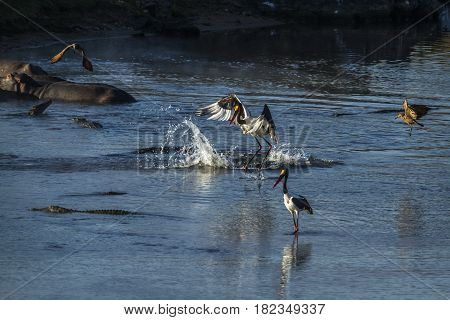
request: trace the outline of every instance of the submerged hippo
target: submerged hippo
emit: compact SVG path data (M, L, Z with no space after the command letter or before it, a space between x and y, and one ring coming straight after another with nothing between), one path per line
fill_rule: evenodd
M11 91L21 95L27 95L36 97L40 99L48 99L72 102L98 104L127 103L136 101L131 95L124 91L112 86L104 84L90 83L81 84L68 81L58 78L60 80L55 82L40 80L35 80L25 73L12 72L3 77L0 77L0 90Z

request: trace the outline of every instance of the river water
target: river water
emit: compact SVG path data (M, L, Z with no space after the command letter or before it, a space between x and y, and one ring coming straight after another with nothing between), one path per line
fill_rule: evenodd
M363 59L401 29L301 29L284 27L204 34L199 39L129 38L125 37L76 39L84 46L96 69L92 74L82 69L80 60L72 53L53 66L47 60L63 46L55 42L10 50L1 57L29 61L44 67L48 72L78 82L106 82L132 93L139 102L117 106L91 106L54 102L41 118L24 116L32 101L0 102L0 242L0 297L11 299L444 299L450 295L449 211L450 65L450 34L424 28L412 30ZM232 92L236 93L255 116L260 113L265 102L270 106L280 139L262 171L240 169L256 146L252 137L243 137L236 126L195 117L194 110ZM292 236L292 221L284 205L281 188L271 189L281 166L290 166L289 192L307 197L314 209L314 215L301 215L299 238ZM411 102L433 107L422 121L424 128L414 128L410 138L407 126L395 118L395 112L376 112L386 110L399 110L405 97ZM77 213L54 215L29 209L57 205L75 209L121 209L133 211L136 215L116 216ZM72 122L72 117L85 117L102 123L103 129L85 129ZM101 192L118 191L126 194L105 196Z

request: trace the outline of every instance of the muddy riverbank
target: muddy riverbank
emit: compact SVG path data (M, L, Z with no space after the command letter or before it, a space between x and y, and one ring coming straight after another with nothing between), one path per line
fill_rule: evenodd
M65 0L43 0L38 2L30 0L18 0L1 3L2 15L0 22L0 39L7 40L20 34L47 31L58 33L127 32L142 35L149 33L156 33L168 36L197 36L199 32L261 27L285 23L316 25L345 25L357 27L362 25L379 24L410 24L427 15L430 23L440 23L443 18L442 12L448 12L448 7L441 8L445 2L440 0L390 1L386 0L378 1L333 0L311 1L276 0L271 1L209 0L199 2L191 0L175 0L167 1L159 0L123 1L103 0L97 1L87 0L72 2Z

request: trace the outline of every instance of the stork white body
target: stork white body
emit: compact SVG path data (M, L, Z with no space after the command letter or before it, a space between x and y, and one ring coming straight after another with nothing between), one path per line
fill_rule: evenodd
M300 211L298 207L296 206L292 200L292 197L287 193L285 194L284 195L284 202L285 206L290 213L294 216L296 213L298 216L299 211Z
M289 173L287 167L281 170L280 175L276 181L273 187L274 189L280 181L284 179L283 186L283 199L285 206L292 216L294 224L294 234L298 233L299 227L298 220L300 211L304 210L308 212L309 214L313 214L313 210L306 198L300 195L297 197L291 197L288 192L287 183Z
M263 115L258 116L257 118L248 116L248 117L243 119L244 123L239 125L244 135L250 135L254 137L257 136L261 138L262 138L268 133L270 128L270 124L266 118L265 119Z

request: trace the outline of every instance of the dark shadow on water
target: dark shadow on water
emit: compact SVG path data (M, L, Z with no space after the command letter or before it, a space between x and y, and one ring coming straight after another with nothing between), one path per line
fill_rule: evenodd
M52 243L48 243L47 250L64 249L65 245L64 244Z
M140 246L151 247L160 247L164 245L160 244L148 243L142 242L133 242L132 245Z
M188 248L188 250L190 250L200 252L208 253L212 254L217 253L221 253L221 249L215 248Z
M6 160L17 159L18 157L17 155L4 153L0 153L0 160Z
M81 193L67 194L60 196L63 197L81 197L100 196L115 196L126 195L127 193L128 192L118 191L104 191L106 192L101 192L85 193Z
M304 235L324 235L325 233L325 232L318 230L301 230L300 228L298 235L299 239L300 238ZM301 226L300 227L301 229Z
M342 232L327 230L326 231L318 229L319 230L314 230L302 228L301 224L300 227L298 234L298 238L301 240L304 236L331 236L336 237L334 236L339 236L343 235ZM288 235L292 235L292 233L285 233Z

